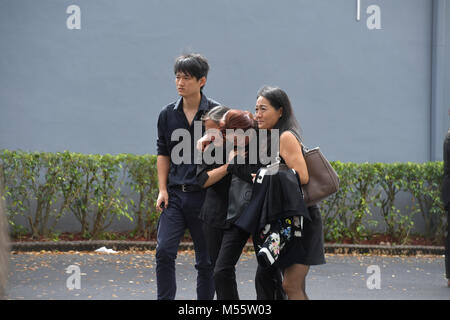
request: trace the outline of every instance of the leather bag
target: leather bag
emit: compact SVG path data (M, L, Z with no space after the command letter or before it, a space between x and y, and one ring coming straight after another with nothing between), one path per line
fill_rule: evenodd
M335 193L339 190L339 177L329 162L322 153L319 147L308 149L304 147L303 153L307 167L309 176L309 181L307 185L302 185L302 189L305 203L309 206L316 204L320 201Z

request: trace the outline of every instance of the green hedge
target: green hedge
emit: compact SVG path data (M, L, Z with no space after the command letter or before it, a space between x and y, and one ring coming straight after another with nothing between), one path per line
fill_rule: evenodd
M156 156L123 154L117 155L87 155L69 152L55 153L30 153L19 151L1 150L0 155L0 163L3 167L5 184L5 195L12 233L25 232L25 228L14 223L16 215L25 218L34 237L51 236L57 229L57 224L63 215L73 214L80 223L80 231L88 238L99 238L105 233L113 220L123 218L131 220L135 224L134 234L150 238L155 236L158 214L155 209L155 205L158 189L156 167ZM440 190L443 174L443 162L385 164L381 163L344 163L337 161L332 163L340 178L340 188L339 192L320 203L323 219L325 236L327 241L341 241L349 238L356 242L371 237L377 224L376 217L382 221L384 232L402 242L407 240L414 226L413 217L418 213L424 221L426 237L440 243L444 235L445 214L440 198ZM401 211L396 205L399 193L408 193L412 199L410 204Z
M0 154L0 159L4 172L6 201L12 233L24 232L24 227L13 223L18 215L25 217L31 230L33 237L50 236L56 229L57 223L64 214L73 214L80 223L80 231L87 238L99 238L107 229L115 218L125 218L135 222L134 234L150 237L154 234L157 216L154 204L157 194L156 156L139 156L127 154L115 155L87 155L68 152L58 153L31 153L3 150ZM126 187L132 191L125 194Z
M378 224L378 220L382 220L384 233L403 243L407 240L414 226L413 218L416 214L420 214L424 221L425 229L425 237L438 243L442 243L445 230L446 217L440 194L443 177L443 162L429 162L421 164L408 162L387 164L383 163L370 163L355 164L336 161L332 163L340 178L340 189L336 194L321 202L320 205L324 222L324 233L327 240L339 241L343 239L351 239L356 242L360 240L369 238L373 232L370 227ZM402 211L396 207L396 201L400 193L408 193L412 201ZM379 219L375 220L373 215L378 215Z

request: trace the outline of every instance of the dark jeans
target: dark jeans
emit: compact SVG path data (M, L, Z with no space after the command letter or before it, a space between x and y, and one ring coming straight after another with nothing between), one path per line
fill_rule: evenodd
M235 267L242 253L242 251L249 237L250 234L233 225L229 228L224 230L211 227L205 228L209 250L212 260L215 261L214 276L217 298L217 300L239 300L236 278L236 271ZM286 297L282 288L282 282L281 271L276 268L262 268L258 266L255 278L255 287L258 300L269 300L284 299Z
M447 233L445 245L445 261L446 277L449 281L450 279L450 203L447 207Z
M214 278L217 296L217 300L239 300L239 297L236 280L235 267L239 259L243 249L249 237L249 234L241 229L233 225L229 229L224 230L221 244L219 252L217 256L216 264L214 270Z
M214 296L213 268L207 250L206 243L202 227L202 222L198 217L199 213L204 197L204 192L193 192L185 193L178 189L174 190L169 190L169 207L163 211L159 219L158 225L156 257L157 297L159 300L164 299L174 300L176 292L175 260L177 256L178 249L180 241L184 234L186 229L189 229L194 245L196 261L195 267L197 271L197 298L200 300L212 300Z
M206 244L211 261L212 267L214 271L215 266L220 250L225 229L215 227L207 223L203 223L203 229L206 241Z

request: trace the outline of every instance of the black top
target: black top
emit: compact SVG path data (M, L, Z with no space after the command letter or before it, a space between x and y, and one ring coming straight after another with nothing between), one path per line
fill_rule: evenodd
M249 148L247 144L245 152L246 152L245 157L237 156L233 159L235 164L229 164L227 169L231 176L231 180L229 192L229 197L227 219L227 223L232 224L244 213L250 202L253 186L253 179L252 174L257 172L260 166L259 162L255 164L250 164Z
M234 224L250 233L258 233L266 224L271 223L281 218L292 216L304 216L307 220L311 220L310 216L303 198L300 179L297 173L286 166L284 159L280 156L280 163L271 166L271 169L266 170L266 175L262 175L262 167L258 172L253 188L252 197L250 203L245 211L239 219ZM295 132L291 131L300 143L302 142ZM270 153L270 144L267 142L267 148Z
M297 173L287 167L285 164L274 165L271 169L266 169L266 173L263 175L263 168L259 170L254 184L252 197L249 205L242 215L234 224L248 232L254 234L259 232L264 226L282 218L293 216L302 216L311 221L311 219L305 203L304 203L299 179Z
M450 208L450 130L449 130L446 136L444 143L443 157L444 161L444 176L442 188L442 200L448 211Z
M201 120L202 115L206 114L211 109L220 103L208 98L202 92L201 100L198 111L190 126L183 110L183 99L181 98L163 108L159 115L157 127L158 131L157 146L157 155L170 156L170 167L168 179L168 187L183 184L196 185L197 181L196 176L197 166L194 160L197 159L197 152L195 146L196 142L202 136L204 129ZM189 143L190 143L190 160L178 164L174 164L171 154L174 147L180 142ZM171 141L172 133L177 129L186 129L189 133L189 142L184 142L183 137L175 141ZM194 126L199 126L203 129L194 136ZM182 156L182 152L178 153Z
M256 150L257 154L256 157L250 157L250 153L251 151L249 145L245 146L245 157L238 155L234 158L233 162L229 164L227 170L229 173L237 176L246 182L253 183L253 179L252 174L255 174L260 168L264 166L261 162L260 155L259 153L262 152L270 153L270 151L264 150L260 150L260 135L257 129L255 139L249 143L256 143ZM256 163L250 163L252 158L256 159Z
M261 166L261 164L249 164L249 158L247 153L244 159L240 158L240 156L235 156L233 163L228 165L227 170L228 174L219 181L207 188L204 202L199 217L205 222L218 228L228 228L232 221L227 221L227 217L229 198L229 189L233 175L247 182L252 183L252 173L256 173ZM226 147L217 147L212 144L207 148L211 147L215 148L211 152L212 157L215 157L216 152L222 152L223 156L223 161L219 163L207 164L204 162L200 165L197 166L197 181L198 185L203 186L209 178L207 172L219 167L226 163L228 158L227 150L230 150ZM248 152L248 148L245 149Z
M200 213L199 218L206 223L218 228L226 228L229 226L226 222L228 203L228 192L231 180L231 175L227 174L226 176L216 183L206 189L205 199ZM200 165L197 166L197 180L199 185L203 186L209 178L207 172L221 166L225 163L226 155L222 147L217 147L211 144L208 148L214 148L211 153L213 155L221 149L224 155L222 163L207 164L204 162Z

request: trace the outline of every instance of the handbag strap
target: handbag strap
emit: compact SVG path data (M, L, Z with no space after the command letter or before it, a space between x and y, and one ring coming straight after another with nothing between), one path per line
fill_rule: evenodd
M310 149L306 146L305 146L299 136L294 131L289 129L288 131L292 133L297 139L301 146L302 152L305 157L305 153L309 151Z

